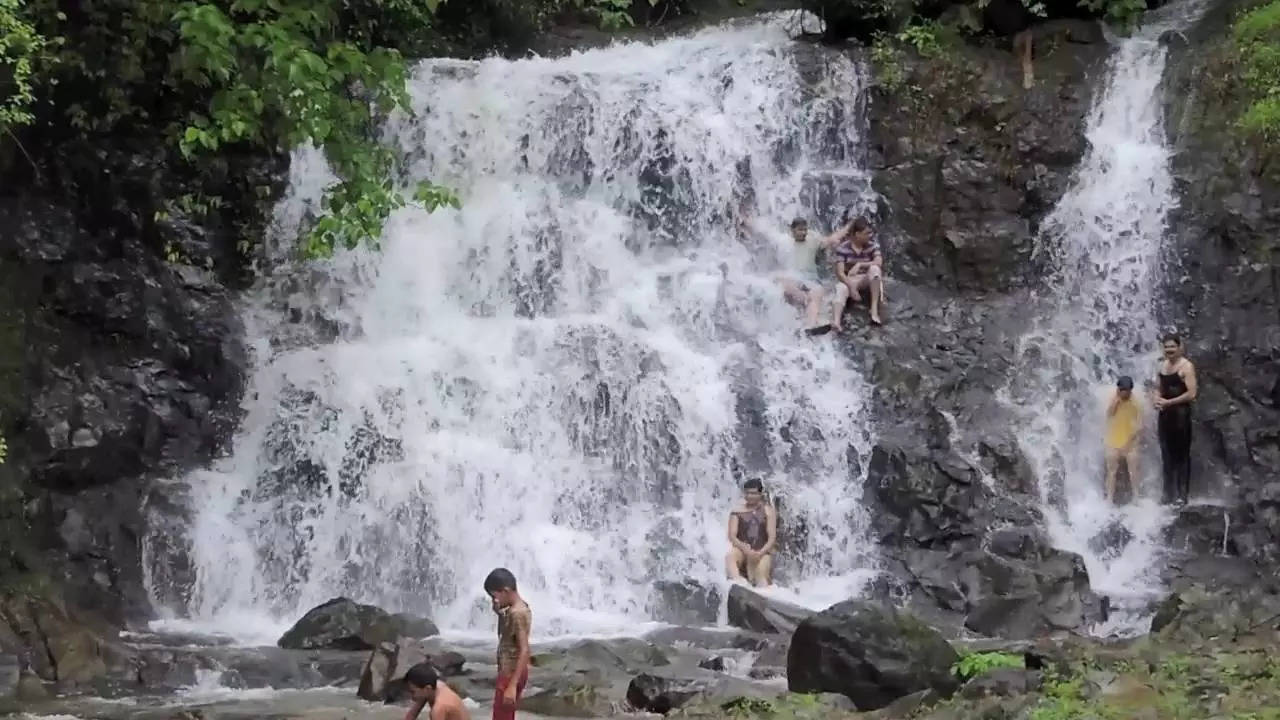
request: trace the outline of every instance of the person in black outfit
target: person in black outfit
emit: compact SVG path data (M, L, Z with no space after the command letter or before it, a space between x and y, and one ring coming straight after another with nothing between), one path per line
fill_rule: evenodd
M1167 334L1162 339L1163 358L1157 372L1157 389L1152 402L1159 412L1157 424L1163 476L1163 503L1168 504L1186 504L1189 492L1190 481L1191 411L1192 405L1197 395L1197 381L1195 367L1185 356L1181 338L1175 334Z

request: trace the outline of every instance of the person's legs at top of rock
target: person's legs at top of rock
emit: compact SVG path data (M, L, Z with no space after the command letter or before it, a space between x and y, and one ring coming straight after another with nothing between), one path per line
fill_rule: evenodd
M843 332L843 316L846 304L849 297L849 291L848 287L844 282L837 280L834 284L833 292L832 307L832 317L831 324L836 332Z

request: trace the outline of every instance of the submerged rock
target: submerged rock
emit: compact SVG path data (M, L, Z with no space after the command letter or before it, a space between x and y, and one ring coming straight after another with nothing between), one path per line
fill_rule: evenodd
M633 708L643 711L665 714L684 705L697 696L707 691L711 684L708 680L687 678L669 677L644 673L633 678L627 689L626 698Z
M788 687L793 692L837 692L851 699L859 710L875 710L911 693L930 689L948 697L959 685L951 669L959 656L940 634L911 615L889 607L856 601L848 601L836 605L803 621L796 629L788 655L787 670Z
M431 621L402 614L393 615L374 606L360 604L342 597L331 600L311 610L281 637L278 646L287 649L367 650L375 648L380 642L391 642L402 636L425 637L438 634L438 630Z

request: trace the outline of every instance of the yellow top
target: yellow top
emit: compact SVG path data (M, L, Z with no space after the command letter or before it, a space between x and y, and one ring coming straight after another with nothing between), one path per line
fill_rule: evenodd
M1114 413L1107 418L1106 435L1106 446L1113 449L1125 448L1138 432L1140 425L1140 408L1131 396L1128 400L1122 400L1118 402Z

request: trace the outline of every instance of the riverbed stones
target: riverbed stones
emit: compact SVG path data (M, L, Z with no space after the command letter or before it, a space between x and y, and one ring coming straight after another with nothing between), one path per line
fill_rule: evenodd
M877 710L899 698L922 690L931 689L945 696L951 694L958 685L951 668L958 659L957 653L940 634L916 618L887 605L847 600L802 621L793 635L787 662L788 687L793 692L834 692L844 694L861 710Z
M401 636L424 637L438 634L438 628L429 620L402 614L394 615L374 606L357 603L347 598L339 597L313 608L280 638L278 644L280 648L301 650L322 649L347 650L371 650L382 642L392 642Z

